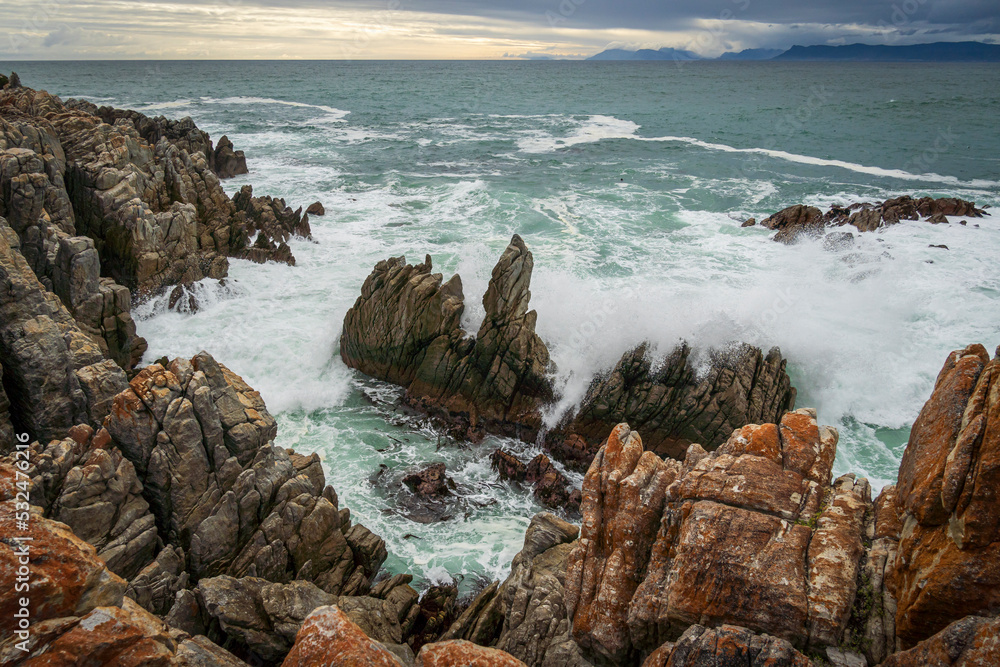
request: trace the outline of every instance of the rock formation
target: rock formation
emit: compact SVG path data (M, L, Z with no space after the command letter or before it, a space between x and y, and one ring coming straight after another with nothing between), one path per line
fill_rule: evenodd
M213 159L212 166L219 178L224 179L232 178L236 176L249 173L244 152L240 150L234 150L234 146L227 136L223 135L219 140L213 154Z
M317 201L308 206L305 212L309 215L320 216L325 215L325 208L321 202Z
M738 345L729 350L711 352L711 370L702 378L692 364L692 349L684 343L655 365L647 346L642 345L625 354L610 373L593 381L578 410L546 435L546 445L556 456L584 470L606 436L617 423L627 422L643 434L646 448L663 456L681 459L690 444L696 442L711 450L725 442L733 430L746 424L778 422L786 411L794 407L795 391L785 370L786 363L776 347L765 356L757 347Z
M495 470L502 481L511 481L517 483L528 483L534 487L533 494L537 501L546 507L566 509L571 515L578 512L581 498L579 490L569 488L569 482L545 454L538 454L526 465L512 454L502 449L496 449L491 456L491 467Z
M456 275L442 285L442 274L433 274L429 255L423 264L407 265L403 256L379 262L363 286L361 295L346 315L340 344L341 358L349 366L371 375L406 387L408 401L432 413L448 417L470 428L531 437L541 427L540 405L552 399L554 393L547 375L549 364L548 349L535 332L536 312L528 310L533 259L520 237L515 235L494 270L483 302L486 314L475 340L469 337L459 324L464 308L461 279Z
M459 325L464 308L461 278L456 275L444 283L442 274L433 274L429 255L423 264L409 265L400 257L380 262L365 282L358 300L345 317L339 353L346 364L371 376L404 386L406 402L453 425L456 436L477 438L487 431L534 441L541 426L541 409L553 401L548 349L534 331L537 314L528 310L532 257L520 237L515 236L494 269L483 303L487 314L474 340ZM794 394L779 350L765 354L745 344L727 352L713 352L711 371L701 378L692 365L690 347L682 345L655 372L645 345L628 352L608 375L594 380L579 410L546 435L545 446L563 463L584 470L612 427L623 421L634 422L649 433L650 446L661 455L680 457L690 442L701 442L711 449L724 442L733 429L748 423L774 421L794 405Z
M784 243L792 243L802 235L817 237L823 235L828 227L848 225L854 226L859 232L869 232L907 220L925 219L933 224L947 223L950 216L979 218L986 214L984 210L978 209L974 203L956 198L939 198L923 197L918 200L906 195L877 203L858 203L847 206L835 206L825 213L815 207L798 204L782 210L762 220L760 224L767 229L779 231L772 239Z
M895 501L902 523L897 555L891 577L897 601L896 632L906 648L935 633L964 615L995 615L1000 609L1000 505L997 494L1000 483L1000 358L992 359L980 344L952 353L938 376L933 393L914 423L900 469Z
M745 628L729 625L723 625L714 629L692 624L675 643L665 643L655 651L642 663L642 667L698 667L704 665L715 665L722 667L812 667L813 663L808 657L795 650L787 641L766 635L756 635Z
M267 260L280 261L294 265L294 259L286 243L292 235L308 238L312 238L307 214L303 216L301 207L294 211L286 205L284 199L274 199L269 196L253 197L252 186L246 184L232 199L248 234L258 233L257 241L242 256L256 262L261 263Z

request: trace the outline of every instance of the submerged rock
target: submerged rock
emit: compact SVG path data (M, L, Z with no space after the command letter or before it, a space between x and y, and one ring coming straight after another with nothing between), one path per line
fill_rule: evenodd
M420 471L405 476L401 481L414 493L424 497L450 496L455 486L455 482L446 473L445 463L437 463L429 466Z

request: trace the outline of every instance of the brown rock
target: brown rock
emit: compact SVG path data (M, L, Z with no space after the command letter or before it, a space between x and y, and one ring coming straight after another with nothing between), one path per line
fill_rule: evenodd
M743 222L741 225L742 228L756 226L757 222L755 218L751 217Z
M824 225L823 213L817 208L803 205L793 205L761 221L761 225L770 230L779 230L774 240L786 243L791 243L804 233L808 235L821 235Z
M568 615L573 620L572 636L580 646L613 661L623 660L629 655L631 647L626 620L629 603L642 578L664 503L666 488L677 476L680 464L664 461L651 452L644 452L641 438L624 423L614 429L592 463L583 483L583 524L580 538L570 555L567 573L566 596Z
M325 208L321 202L317 201L307 207L306 212L307 215L321 216L325 215Z
M905 513L893 578L898 599L896 631L905 646L910 646L966 615L988 613L1000 606L1000 506L996 496L1000 483L1000 359L990 361L984 347L976 345L951 354L940 373L932 395L917 418L900 467L897 501Z
M445 463L435 463L418 472L406 476L401 480L412 492L425 497L434 497L451 495L451 490L455 488L455 483L446 473Z
M377 642L370 639L337 606L326 606L317 609L309 615L296 636L294 645L282 664L283 667L312 667L316 665L326 665L340 667L403 667L399 659Z
M526 470L526 481L534 485L533 495L542 505L553 508L564 508L572 512L579 509L578 501L574 504L571 500L570 492L568 488L569 481L552 463L548 457L543 454L539 454L530 461Z
M1000 619L969 616L952 623L936 634L908 650L890 655L881 667L976 667L1000 664Z
M764 634L756 635L748 629L726 624L714 629L693 624L675 643L666 643L650 655L643 664L643 667L700 667L710 665L717 667L810 667L813 663L804 655L795 650L787 641Z
M497 472L500 479L504 481L524 482L527 476L527 466L513 455L499 447L491 456L491 467Z
M465 640L449 640L425 645L416 656L416 667L526 667L524 663L504 652L496 649L479 646Z
M243 151L234 150L234 146L226 135L220 138L214 151L213 160L213 166L214 170L220 179L227 179L239 175L248 173L245 155Z

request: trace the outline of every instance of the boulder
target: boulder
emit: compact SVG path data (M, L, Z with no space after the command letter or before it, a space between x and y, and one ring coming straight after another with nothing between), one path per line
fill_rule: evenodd
M955 621L931 637L920 642L911 649L890 655L881 667L968 667L1000 664L1000 619L970 616Z
M405 476L402 481L413 493L425 497L450 496L455 487L455 483L446 473L445 463L435 463L419 471Z
M1000 607L1000 504L996 499L996 489L1000 487L1000 358L991 359L981 344L951 353L938 376L932 394L914 424L901 463L896 498L903 525L892 575L897 600L896 631L905 648L927 638L964 616L990 614Z
M545 454L539 454L528 463L526 470L526 481L534 486L533 496L542 505L552 508L563 508L571 512L575 512L579 509L580 495L576 494L571 495L568 479L556 468Z
M293 648L282 663L282 667L311 667L315 665L327 665L341 667L403 667L403 663L382 645L371 639L336 606L325 606L317 609L310 614L297 634Z
M524 482L527 477L527 466L512 454L498 447L490 456L491 464L492 469L496 471L500 479L504 481Z
M244 151L234 150L234 146L227 136L223 135L219 140L214 151L213 168L220 179L226 179L234 177L238 175L249 173L246 162Z
M707 664L716 667L811 667L814 663L785 640L764 634L757 635L745 628L729 625L723 625L715 629L692 624L675 643L666 643L647 657L641 667L700 667Z
M321 216L325 215L325 209L322 203L317 201L308 206L305 212L309 215L316 216Z
M779 230L773 240L785 243L790 243L798 239L800 235L818 236L822 234L824 225L823 213L818 208L799 204L791 206L768 217L761 221L762 226L771 230Z
M421 667L526 667L523 662L502 651L492 648L480 646L464 640L449 640L425 645L416 656L416 666Z

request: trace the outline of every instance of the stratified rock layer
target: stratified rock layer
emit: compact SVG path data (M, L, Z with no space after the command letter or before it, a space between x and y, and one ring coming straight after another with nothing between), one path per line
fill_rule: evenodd
M896 499L903 525L892 575L897 600L896 631L906 647L930 636L958 618L968 615L994 615L1000 607L1000 480L1000 358L991 359L981 344L952 353L938 376L933 393L913 425L900 468Z

